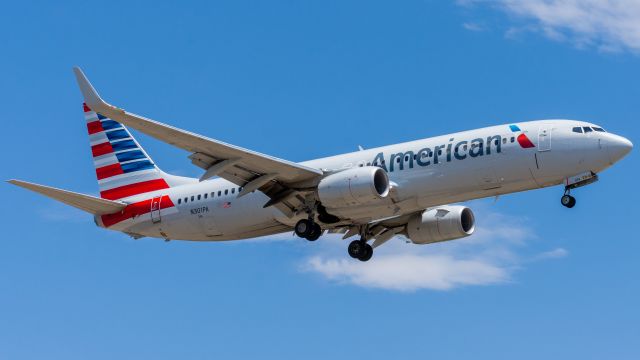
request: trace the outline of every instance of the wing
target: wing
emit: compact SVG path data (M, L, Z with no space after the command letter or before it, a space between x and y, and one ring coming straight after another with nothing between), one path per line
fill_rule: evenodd
M107 103L101 98L80 69L75 66L74 71L80 88L86 103L91 109L105 116L157 139L193 153L189 157L193 164L206 170L200 179L202 181L214 176L219 176L244 188L238 196L242 196L252 191L260 190L272 199L267 206L275 205L290 216L298 204L304 201L297 190L314 186L324 173L320 170L295 163L229 144L165 124L131 113Z

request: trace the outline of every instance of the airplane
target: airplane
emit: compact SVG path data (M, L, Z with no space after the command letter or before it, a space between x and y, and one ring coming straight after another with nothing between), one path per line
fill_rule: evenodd
M475 228L475 216L471 209L459 203L471 200L560 185L564 187L561 204L570 209L577 203L570 190L596 182L600 173L627 155L634 148L630 140L606 131L600 126L585 121L557 119L521 122L482 128L370 149L363 149L345 154L297 163L267 155L187 131L134 114L105 102L79 68L75 67L74 72L84 100L84 111L100 193L98 197L18 180L9 182L93 214L96 226L125 233L136 239L147 237L169 240L212 241L239 240L293 231L299 237L315 242L324 233L342 234L344 239L358 236L347 247L349 256L364 262L372 258L374 249L400 234L415 244L428 244L471 236ZM164 173L125 127L131 128L189 152L190 162L204 171L198 179Z

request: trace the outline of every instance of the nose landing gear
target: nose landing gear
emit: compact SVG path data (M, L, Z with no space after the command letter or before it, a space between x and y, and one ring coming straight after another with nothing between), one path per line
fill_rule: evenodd
M574 207L576 203L576 199L572 196L570 194L570 190L571 189L567 188L565 189L565 193L561 198L561 204L566 207L568 208L572 208Z
M568 208L573 208L576 203L576 199L572 196L570 194L571 189L574 189L579 187L586 186L599 180L598 176L595 172L591 171L587 171L576 175L569 177L565 179L565 190L564 194L561 199L561 204Z

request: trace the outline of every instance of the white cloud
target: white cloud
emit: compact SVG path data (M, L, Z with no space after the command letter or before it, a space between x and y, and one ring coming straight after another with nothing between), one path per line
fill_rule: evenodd
M569 254L567 250L563 248L557 248L549 251L543 252L534 256L531 260L532 261L536 261L552 259L558 259L566 257Z
M486 210L484 205L476 205L477 226L475 234L467 238L453 241L429 245L406 244L403 237L397 237L374 251L374 256L369 262L363 263L349 258L346 252L347 241L341 240L339 236L324 236L312 247L314 255L304 260L301 267L303 271L315 273L331 281L364 287L400 291L414 291L423 289L436 290L449 290L463 286L501 284L512 281L512 274L526 263L562 257L567 255L567 251L561 248L533 255L527 255L529 243L537 238L527 219L515 217Z
M330 279L345 283L351 283L359 286L404 291L410 291L420 289L448 290L458 286L469 285L485 285L508 281L509 277L507 270L484 260L471 260L459 259L449 255L430 255L396 254L394 255L381 255L366 263L361 263L348 259L325 259L321 257L313 257L308 260L307 269L321 274Z
M484 31L486 30L484 26L477 23L471 22L467 22L462 25L465 29L466 29L470 31L479 32Z
M477 5L488 5L496 7L511 15L512 19L521 21L512 26L505 34L509 37L529 31L538 32L551 39L558 41L569 41L581 48L595 48L601 51L610 52L629 51L640 54L640 1L636 0L487 0L458 0L458 4L466 6Z

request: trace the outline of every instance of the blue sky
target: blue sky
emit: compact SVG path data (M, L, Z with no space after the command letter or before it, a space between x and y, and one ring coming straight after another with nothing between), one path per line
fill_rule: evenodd
M298 162L328 155L495 124L546 118L574 118L592 121L639 144L640 8L635 1L555 0L425 1L400 2L361 1L181 2L25 2L6 4L0 14L1 117L4 127L2 179L19 178L88 193L97 192L78 91L70 67L80 65L107 100L131 111L221 140ZM600 176L602 181L574 192L579 204L571 211L559 205L560 187L471 202L479 220L478 233L472 238L420 248L397 239L379 250L367 266L346 258L346 244L330 237L311 244L287 235L243 242L218 243L165 242L152 239L138 240L96 228L88 215L6 184L0 187L4 235L0 244L0 359L279 358L343 358L538 359L542 358L637 359L640 355L640 268L635 205L640 199L634 181L640 175L636 152ZM197 177L201 171L189 163L186 152L141 135L137 137L164 171Z

